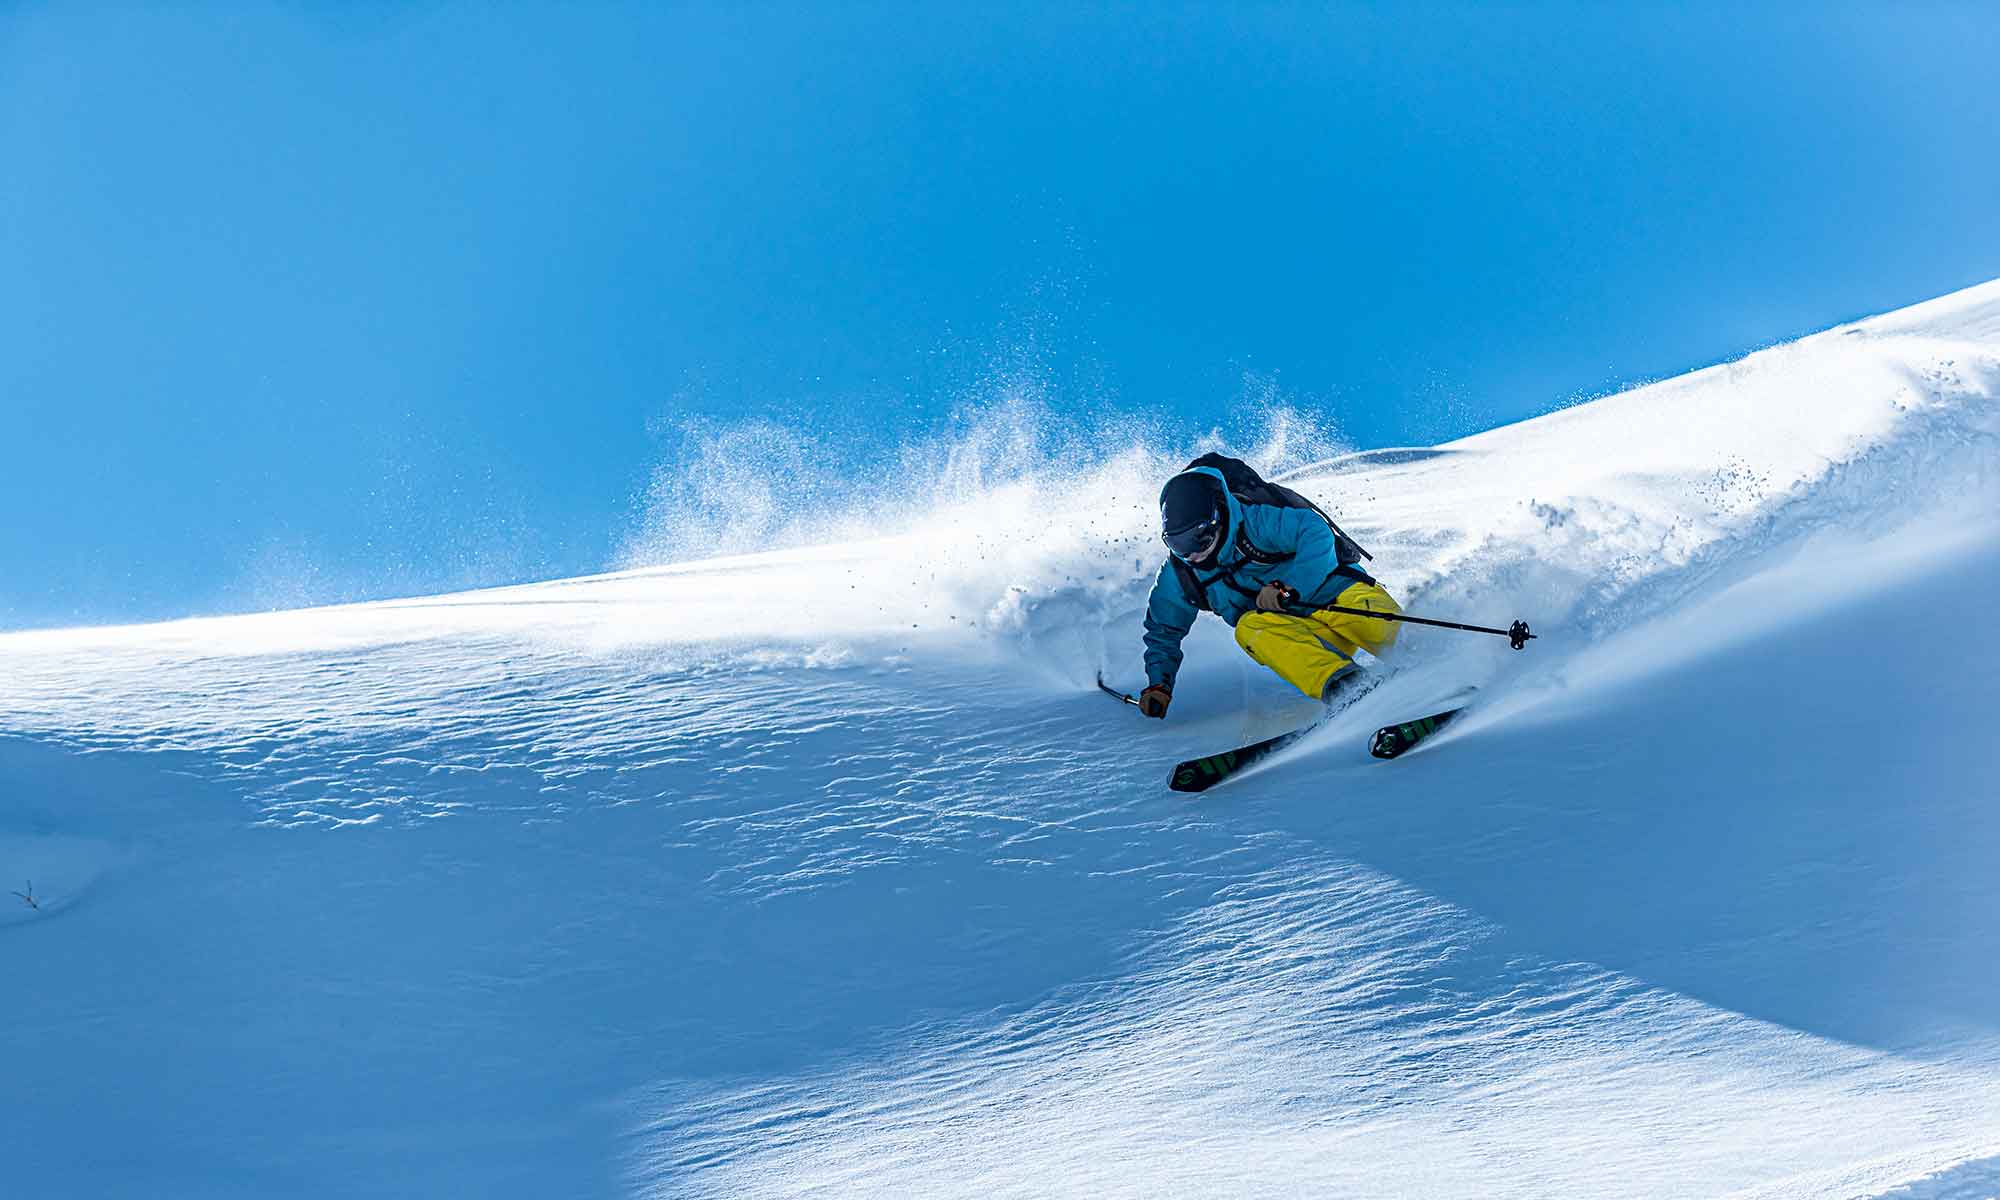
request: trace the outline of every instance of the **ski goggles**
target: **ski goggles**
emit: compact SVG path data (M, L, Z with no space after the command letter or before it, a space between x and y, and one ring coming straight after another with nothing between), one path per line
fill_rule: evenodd
M1215 547L1220 535L1221 521L1219 514L1193 526L1177 531L1162 531L1162 540L1173 554L1185 560L1199 560L1209 555Z

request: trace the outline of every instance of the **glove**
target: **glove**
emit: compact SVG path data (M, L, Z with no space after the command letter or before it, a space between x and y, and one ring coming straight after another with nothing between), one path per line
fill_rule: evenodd
M1142 715L1153 718L1164 718L1171 700L1171 692L1166 686L1154 685L1142 690L1139 699L1139 707Z
M1287 603L1296 599L1296 593L1281 581L1271 581L1261 589L1256 600L1257 609L1268 612L1283 612Z

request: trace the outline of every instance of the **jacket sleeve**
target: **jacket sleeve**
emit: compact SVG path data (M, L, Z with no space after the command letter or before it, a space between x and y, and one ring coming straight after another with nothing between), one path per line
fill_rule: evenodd
M1188 599L1170 563L1163 563L1152 588L1144 623L1144 663L1150 685L1161 685L1171 690L1183 660L1181 643L1191 628L1199 612Z
M1256 546L1273 552L1293 554L1292 561L1272 569L1274 574L1308 601L1324 602L1330 598L1319 594L1339 565L1335 538L1326 521L1310 509L1255 505L1246 507L1244 520L1251 540Z

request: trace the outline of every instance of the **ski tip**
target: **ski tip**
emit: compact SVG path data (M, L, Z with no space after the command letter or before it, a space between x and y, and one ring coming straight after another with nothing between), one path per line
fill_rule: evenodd
M1430 737L1465 710L1462 706L1407 722L1381 727L1370 737L1369 754L1378 759L1394 759Z
M1175 765L1169 780L1170 790L1185 793L1198 793L1206 790L1220 780L1223 776L1204 771L1202 767L1204 760L1188 760Z
M1368 750L1372 757L1384 760L1392 759L1400 755L1407 746L1394 726L1377 730L1370 740Z

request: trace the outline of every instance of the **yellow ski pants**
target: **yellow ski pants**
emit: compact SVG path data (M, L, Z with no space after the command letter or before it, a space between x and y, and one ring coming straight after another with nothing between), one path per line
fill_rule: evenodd
M1255 611L1242 615L1235 627L1235 641L1256 661L1270 669L1311 698L1320 700L1329 681L1352 668L1357 648L1381 657L1393 646L1401 625L1396 622L1370 617L1321 611L1308 616ZM1342 591L1334 602L1341 606L1390 613L1402 611L1385 591L1373 583L1356 582Z

